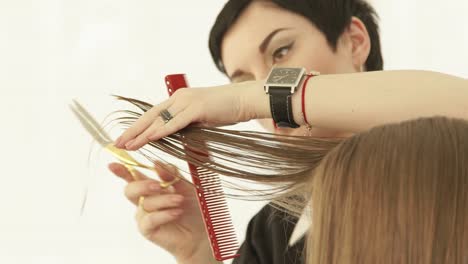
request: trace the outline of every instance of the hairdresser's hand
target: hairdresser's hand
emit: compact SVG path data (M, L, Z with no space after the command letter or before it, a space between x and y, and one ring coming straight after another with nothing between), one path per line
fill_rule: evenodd
M143 146L151 140L156 140L176 132L192 123L196 123L205 126L225 125L260 118L266 118L271 116L269 109L269 102L268 97L263 90L263 82L259 81L251 81L247 82L207 88L194 88L177 90L171 97L148 111L127 130L123 134L115 143L117 147L135 150ZM159 114L164 109L168 110L173 117L169 122L165 123Z
M136 215L136 220L139 230L143 236L155 244L163 248L169 252L177 259L178 263L218 263L212 258L211 250L204 226L202 218L198 205L195 191L191 185L183 181L179 181L171 187L163 189L156 180L151 179L140 173L139 174L141 180L135 181L127 169L122 165L118 163L113 163L108 166L114 174L126 180L128 184L125 189L125 194L128 199L138 207ZM179 173L174 166L157 163L155 167L160 178L165 181L171 181L174 174ZM145 197L144 201L139 207L138 202L141 196Z

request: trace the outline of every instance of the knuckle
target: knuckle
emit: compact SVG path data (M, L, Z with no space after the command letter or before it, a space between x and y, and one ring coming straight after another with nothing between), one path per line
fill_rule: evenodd
M179 97L183 95L184 94L186 94L186 89L180 89L176 90L173 94L172 97Z
M124 189L124 194L127 198L131 200L132 198L132 188L130 184L128 184Z
M133 181L135 182L131 182L125 186L124 191L124 195L129 199L133 201L134 200L136 200L138 203L138 198L143 195L145 194L144 187L142 186L148 186L149 184L145 181Z
M147 212L153 212L158 209L158 204L157 197L155 200L155 197L146 197L145 202L145 204L141 207Z
M157 212L156 213L150 214L147 215L148 223L148 224L147 228L149 229L153 229L157 227L158 227L159 223L158 223Z
M144 137L145 140L148 141L152 141L153 135L154 137L154 133L150 132L151 133L147 133Z
M189 121L204 121L203 119L204 112L205 114L204 109L205 109L203 105L207 105L205 104L199 104L197 105L193 105L195 106L191 107L190 112L193 113L192 116L192 120Z
M187 123L191 123L191 119L187 122L180 122L176 124L173 124L173 128L171 128L175 131L178 131L186 127L187 125Z
M175 176L179 174L179 170L178 169L175 165L171 164L168 164L167 168L169 172L172 176Z
M158 104L154 106L144 113L143 113L141 117L145 117L149 115L151 115L158 112L159 111L158 108L163 104L161 103L159 104Z
M178 89L174 95L178 94L177 95L177 100L186 100L192 98L194 94L192 89Z

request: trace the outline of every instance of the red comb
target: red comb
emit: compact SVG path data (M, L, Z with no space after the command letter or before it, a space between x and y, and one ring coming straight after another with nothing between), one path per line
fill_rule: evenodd
M214 257L219 261L234 258L240 256L237 253L239 247L232 222L224 195L223 189L219 177L214 173L189 163L189 168L191 173L193 184L195 185L200 208L203 215L206 230L208 234ZM187 88L188 85L184 74L172 74L165 77L167 89L170 96L177 90L181 88ZM186 146L186 151L200 153L200 151L189 149ZM208 152L203 154L208 158Z

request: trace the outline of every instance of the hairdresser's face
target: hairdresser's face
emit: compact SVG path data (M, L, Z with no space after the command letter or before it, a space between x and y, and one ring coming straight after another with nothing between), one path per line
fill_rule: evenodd
M324 35L307 19L297 14L281 8L268 1L253 1L244 11L226 34L223 40L221 49L223 62L227 73L233 83L250 80L262 80L266 78L273 65L285 67L304 67L308 70L318 71L323 74L356 72L359 68L354 65L350 49L345 41L339 41L335 53L329 46ZM276 133L302 135L306 132L305 128L296 129L282 128L275 130L271 120L260 120L261 124L268 130ZM315 129L312 133L316 136L339 136L324 129Z

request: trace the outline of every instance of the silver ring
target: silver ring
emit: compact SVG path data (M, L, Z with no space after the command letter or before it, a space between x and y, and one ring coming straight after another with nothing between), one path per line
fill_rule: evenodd
M173 120L173 117L170 112L166 109L163 109L160 113L160 115L165 123L168 123L172 118Z

